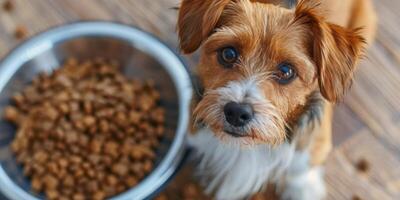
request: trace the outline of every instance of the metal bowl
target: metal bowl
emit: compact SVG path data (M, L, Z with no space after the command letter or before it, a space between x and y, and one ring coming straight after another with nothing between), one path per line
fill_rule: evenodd
M50 72L59 66L65 59L72 57L80 59L100 57L117 60L122 66L122 72L128 77L133 77L141 79L153 79L161 93L161 103L166 109L166 135L157 153L155 169L136 186L112 198L116 200L149 199L173 175L183 158L185 150L184 140L189 117L189 107L192 90L190 77L186 70L184 65L177 55L166 46L154 37L135 28L120 24L105 22L81 22L58 27L33 37L12 51L0 64L0 116L3 116L4 108L11 103L9 98L17 92L22 90L39 72ZM31 193L29 182L22 174L22 167L18 165L10 148L10 144L15 134L15 127L0 118L0 190L7 197L11 199L22 199L27 200L44 198L42 196Z

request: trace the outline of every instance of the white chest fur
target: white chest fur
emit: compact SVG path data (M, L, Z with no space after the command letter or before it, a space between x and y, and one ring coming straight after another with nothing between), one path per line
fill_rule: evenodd
M294 154L295 150L294 146L286 143L278 147L272 148L267 145L260 145L240 148L222 143L214 135L210 130L205 128L189 138L189 143L195 148L195 156L199 163L197 167L197 172L203 184L206 188L206 193L214 193L217 199L240 199L245 197L260 190L266 182L276 182L283 174L290 164Z

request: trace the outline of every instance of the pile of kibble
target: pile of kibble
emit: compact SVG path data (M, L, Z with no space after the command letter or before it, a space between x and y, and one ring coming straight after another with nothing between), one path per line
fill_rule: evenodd
M89 199L98 200L107 198L137 185L139 181L152 171L155 158L156 149L159 144L164 132L164 109L158 105L160 96L152 81L146 81L130 80L121 74L118 64L100 58L79 62L74 59L67 60L64 65L49 74L41 74L28 86L20 93L13 96L13 106L6 107L5 118L17 126L17 133L12 145L12 149L16 156L18 162L22 164L24 174L30 178L33 191L39 193L43 192L48 199L69 199L78 200Z

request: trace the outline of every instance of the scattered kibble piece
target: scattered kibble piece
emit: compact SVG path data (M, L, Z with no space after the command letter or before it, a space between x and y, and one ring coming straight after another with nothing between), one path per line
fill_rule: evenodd
M159 96L156 90L153 82L142 82L128 79L121 74L117 65L108 63L104 59L88 60L80 62L75 59L70 59L61 67L56 70L51 74L42 74L35 78L30 85L12 98L14 105L6 107L4 114L4 118L17 126L16 136L12 143L12 150L16 155L17 161L23 165L24 174L30 178L32 190L37 193L44 193L48 199L62 199L81 200L88 199L101 200L115 195L137 185L143 178L153 170L155 158L155 151L162 137L160 133L154 130L164 130L164 109L158 106ZM141 105L144 97L147 105Z
M4 10L9 12L13 11L15 6L14 7L14 2L11 0L7 0L3 2L3 8Z
M370 168L369 163L365 158L362 158L356 163L356 167L358 171L366 173L364 172L368 172L369 168Z
M353 195L352 200L363 200L357 195Z
M28 31L27 30L24 26L17 26L15 30L14 35L16 39L24 39L27 35Z

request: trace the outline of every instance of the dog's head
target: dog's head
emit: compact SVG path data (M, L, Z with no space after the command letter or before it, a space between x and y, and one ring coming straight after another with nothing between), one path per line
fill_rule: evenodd
M362 52L363 40L358 34L356 30L348 30L342 27L326 22L319 12L317 0L303 0L292 10L255 0L183 0L179 11L178 28L181 50L185 53L191 53L200 48L200 61L197 68L199 77L204 89L204 95L199 103L195 107L193 115L196 122L200 122L211 128L219 138L236 142L240 144L253 144L264 143L273 145L282 143L286 137L286 129L296 122L305 109L309 96L317 91L327 100L333 102L339 101L351 82L356 62Z

